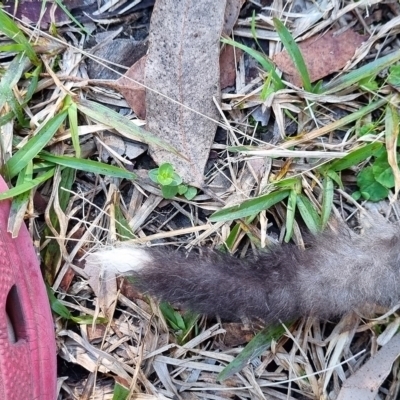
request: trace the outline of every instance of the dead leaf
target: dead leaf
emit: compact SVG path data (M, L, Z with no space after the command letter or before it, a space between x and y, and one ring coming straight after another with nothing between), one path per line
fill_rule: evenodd
M237 20L239 16L240 11L244 4L246 0L227 0L226 3L226 7L224 17L224 24L223 33L227 35L230 35Z
M398 164L397 155L397 147L399 132L399 119L398 114L396 110L392 105L388 105L386 109L385 120L385 137L388 156L388 162L392 170L394 178L395 184L394 198L396 199L400 190L400 172Z
M143 56L125 73L123 77L119 78L112 87L121 93L138 118L144 120L146 117L146 109L145 105L146 97L146 91L144 85L144 77L146 60L146 56ZM220 62L220 87L223 89L235 85L236 77L236 64L242 54L241 49L236 49L231 46L224 46L221 50L219 64Z
M131 69L146 53L148 45L147 40L139 41L131 39L117 39L113 38L110 42L109 38L111 35L115 35L119 33L119 31L108 32L108 35L102 35L98 34L96 38L98 42L94 50L91 50L93 55L114 64L112 70L108 66L98 62L97 59L87 59L88 74L91 79L119 79L122 73L130 73L121 67L117 67L115 64L126 66L132 66ZM133 80L135 75L131 76Z
M53 2L47 2L46 6L43 11L43 0L22 0L18 1L4 1L5 10L9 12L26 23L36 25L39 21L41 29L47 29L50 23L69 23L70 19L58 5ZM96 2L93 0L64 0L63 5L70 11L79 8L85 8Z
M130 385L130 381L125 379L118 376L114 376L115 381L120 385L125 387L125 388L129 390Z
M140 293L130 281L124 277L118 277L117 280L117 286L119 289L122 295L132 301L136 301L139 299L143 299L144 297L142 293Z
M221 89L228 88L226 87L234 86L236 82L236 66L238 61L242 54L242 51L231 46L224 46L221 50L219 64L220 62L220 85Z
M181 1L179 8L174 0L157 1L153 11L150 33L150 43L146 66L145 79L146 87L153 89L146 92L147 129L153 134L166 140L188 159L179 159L168 151L150 146L151 155L157 164L168 162L173 164L177 172L186 183L199 187L203 185L204 169L215 133L219 114L212 98L220 99L219 71L219 61L220 37L223 25L226 1L207 0L203 1L189 0Z
M307 39L299 44L300 49L309 73L311 82L317 81L334 72L341 70L353 56L356 50L367 38L350 29L337 36L334 31L329 31L323 36L318 35ZM300 76L292 60L286 50L274 55L273 60L281 71L287 75L286 79L295 85L300 87L302 83Z
M89 342L93 342L94 340L98 340L103 338L107 331L107 324L101 324L97 323L93 326L94 325L87 325L87 337L89 341Z
M344 383L337 399L338 400L374 400L376 397L379 389L390 372L394 362L400 354L400 335L398 334L391 339L386 345L382 347L378 353L370 359L354 374L347 379Z
M142 154L147 150L147 146L137 142L134 142L124 138L124 139L119 136L112 133L105 132L103 134L102 141L106 146L101 153L101 158L103 162L107 162L108 158L112 156L107 150L107 146L111 151L120 156L125 157L131 160L136 158Z
M146 92L144 86L143 87L146 61L146 56L143 56L131 66L124 76L118 79L114 88L122 94L129 105L135 113L137 117L144 120L146 117L146 110L145 106ZM236 62L241 57L242 51L239 49L235 49L231 46L225 46L221 49L220 58L220 83L221 89L235 85L236 75ZM226 6L224 32L230 32L233 28L236 22L241 8L246 0L228 0Z
M93 290L98 299L98 303L99 307L104 313L108 317L112 317L112 313L113 311L112 306L116 300L117 291L117 287L115 274L108 271L100 271L98 266L90 265L86 264L84 271L88 277L88 283Z
M68 291L72 282L76 275L74 270L72 268L68 268L68 269L64 275L63 278L60 283L60 289L61 289L66 292Z
M123 77L119 78L116 82L118 86L118 90L123 96L138 118L142 119L146 119L146 108L145 104L146 96L146 91L143 85L144 83L144 77L146 61L146 56L143 56L130 67Z
M255 335L254 330L247 328L241 323L225 323L221 325L226 331L223 340L224 345L228 347L228 348L235 347L248 343Z

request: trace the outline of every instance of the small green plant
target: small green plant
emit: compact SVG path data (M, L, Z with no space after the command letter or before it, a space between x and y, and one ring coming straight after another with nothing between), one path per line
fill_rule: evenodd
M197 192L196 188L186 185L182 183L182 179L175 171L171 163L165 163L160 165L160 167L149 171L149 176L152 181L160 185L162 193L164 198L169 199L177 195L184 195L186 199L191 200L196 196Z
M182 345L188 341L190 335L193 330L197 331L197 325L198 315L188 311L182 314L175 310L169 303L165 302L160 302L160 309L166 321L170 327L173 331L178 343Z
M392 65L389 69L389 74L387 78L387 83L394 86L400 86L400 65Z
M399 116L396 108L390 105L386 106L385 121L385 130L386 148L382 147L371 159L371 165L361 170L357 177L357 184L360 190L352 194L357 201L361 197L370 201L379 201L387 197L390 189L395 188L395 192L398 193L399 177L399 163L400 155L394 145L398 145L397 140L399 132Z
M386 151L383 148L381 154L373 161L372 165L365 168L357 175L357 184L360 190L353 193L353 196L356 200L362 197L367 200L374 202L379 201L387 197L390 189L395 186L393 172L388 162L388 156Z

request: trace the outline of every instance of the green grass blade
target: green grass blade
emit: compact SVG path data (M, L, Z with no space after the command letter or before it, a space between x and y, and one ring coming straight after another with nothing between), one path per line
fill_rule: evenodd
M262 67L266 71L271 74L274 85L276 90L284 89L285 85L282 80L276 72L276 69L274 64L266 58L266 56L260 52L242 44L227 38L221 38L221 42L238 48L246 52L258 62Z
M234 227L231 230L229 235L225 241L225 243L224 243L227 249L231 250L232 249L234 244L237 239L240 232L240 224L238 223L236 223Z
M70 168L65 168L62 172L61 174L61 178L58 197L59 195L59 204L62 211L66 211L71 195L72 194L68 191L72 189L73 184L75 181L76 170ZM63 190L63 189L67 189L68 190Z
M186 328L185 325L184 321L180 313L173 308L168 302L161 302L159 306L159 307L162 314L165 319L172 329L176 331L180 330L184 330Z
M0 118L0 126L2 126L6 124L12 120L14 119L14 113L12 112L8 112L8 113L1 117Z
M300 179L296 177L287 177L289 178L284 178L278 181L273 181L274 186L280 188L292 188L296 185L299 185L300 183Z
M275 85L271 84L272 80L272 76L270 73L265 81L264 81L262 89L260 95L261 100L264 101L274 92L274 86Z
M58 300L54 294L53 290L46 284L46 289L50 304L51 308L53 312L67 320L71 320L78 324L93 324L95 321L99 323L103 323L107 321L106 318L94 318L93 316L89 315L73 316L67 307Z
M337 92L346 88L360 81L369 77L377 74L384 69L387 68L395 63L400 60L400 51L395 51L385 56L371 62L357 69L352 71L333 80L322 86L321 93L325 94L329 94Z
M326 125L311 132L307 133L303 135L298 138L290 139L281 145L282 148L288 148L293 147L305 141L309 141L326 134L328 134L347 125L351 124L385 105L386 106L389 103L397 101L395 97L391 97L387 98L385 97L373 102L342 118ZM324 170L322 167L321 171L328 169L326 166Z
M230 233L224 243L225 248L229 250L232 250L236 242L237 241L242 230L243 223L236 223L232 229L231 229ZM250 225L256 217L256 214L245 219L245 225ZM249 233L246 234L252 239Z
M57 131L65 119L68 112L65 111L58 114L44 124L34 137L33 137L20 149L10 158L6 164L6 172L9 178L16 176L48 143Z
M116 204L115 209L115 219L117 223L116 224L116 231L119 237L119 241L120 239L122 241L137 238L136 237L123 213L119 204Z
M238 356L221 371L217 377L217 381L222 381L241 371L252 360L260 355L271 346L272 341L276 341L286 332L284 327L281 325L276 326L270 326L263 329L248 343Z
M96 174L128 179L135 179L137 175L133 173L118 167L91 160L82 159L78 159L74 157L53 155L53 154L44 151L38 154L38 155L42 160L54 163L54 164L78 170L80 170Z
M52 168L54 167L54 163L46 162L43 161L43 162L36 160L36 161L33 166L33 173L39 173L45 171L46 171L50 168Z
M324 179L323 184L323 197L321 215L321 222L322 228L323 230L326 226L329 220L331 213L333 204L334 190L334 183L332 179L328 176L327 175Z
M33 70L34 71L27 74L30 79L26 94L24 100L24 105L28 103L31 99L37 88L39 80L40 74L42 71L42 66L40 65Z
M400 172L398 162L398 155L397 150L399 131L399 115L398 111L395 107L390 104L388 104L386 108L385 119L385 138L387 153L387 161L390 166L394 181L395 187L395 197L396 199L400 190Z
M290 192L287 204L286 219L286 231L284 241L287 243L291 239L293 232L295 217L296 206L297 198L297 191L293 189Z
M0 31L4 33L8 37L15 42L23 46L24 51L33 64L38 65L42 62L40 60L37 56L33 48L23 33L18 27L14 21L1 9L0 10Z
M73 16L65 6L61 0L55 0L55 2L64 12L70 19L72 21L83 31L87 34L90 35L90 32Z
M181 331L177 336L177 340L180 345L182 345L189 341L191 332L194 330L194 334L197 335L198 333L198 329L197 322L200 316L200 315L188 311L183 314L183 318L185 325L185 330Z
M57 268L61 255L60 245L56 239L51 239L46 243L48 244L41 249L42 270L46 283L54 282ZM68 168L64 168L61 172L61 178L58 187L52 189L58 191L59 205L62 211L66 210L71 195L70 191L75 180L75 170ZM59 231L60 224L59 217L56 212L53 203L50 208L50 223L55 231ZM54 231L49 228L49 226L46 226L41 237L42 237L42 244L50 236L54 236ZM54 167L54 164L50 165Z
M273 17L273 22L276 30L285 48L290 56L300 75L303 85L304 89L309 92L312 92L313 90L311 83L309 74L305 62L298 45L297 44L289 31L279 19Z
M7 199L12 198L28 191L39 185L49 179L54 175L54 169L50 169L50 170L32 180L26 180L21 184L4 192L0 193L0 201Z
M341 178L338 173L332 170L328 170L326 174L329 178L333 180L333 182L337 184L338 185L340 189L344 190L344 186L342 181Z
M251 27L250 25L252 36L258 47L262 50L262 48L260 45L258 41L256 29L256 22L255 17L256 19L256 13L254 9L253 11L251 21Z
M21 226L23 222L25 214L31 194L31 189L13 198L10 211L8 220L7 231L10 232L13 238L17 237ZM22 185L25 181L32 181L32 163L28 163L28 164L19 174L17 179L16 186Z
M75 180L75 176L76 170L69 168L64 168L61 172L61 178L59 183L58 192L58 198L60 209L65 212L71 195L70 191ZM59 224L58 216L52 207L50 211L50 220L52 225L54 229L58 230ZM50 228L46 233L45 229L45 236L48 236L52 234ZM49 163L53 169L54 163ZM60 249L58 244L55 240L57 248ZM46 246L46 249L49 249L49 246Z
M46 284L46 289L52 311L58 315L66 319L71 319L72 315L68 308L59 301L54 294L53 290L47 285Z
M120 384L116 382L114 388L112 400L127 400L130 393L130 390L126 388Z
M14 93L12 92L11 91L11 95L8 100L8 103L17 119L19 124L23 127L25 128L29 128L30 124L29 125L29 120L25 117L23 108L16 98Z
M13 95L12 90L14 86L18 83L22 76L24 69L29 63L29 59L21 54L18 54L12 61L9 65L6 71L2 77L0 81L0 110L6 102L9 102Z
M69 123L71 134L72 143L75 151L76 157L79 158L81 157L81 150L79 138L78 127L78 118L77 107L75 103L71 103L69 107L68 108L68 113Z
M314 206L308 198L302 194L297 195L297 207L302 217L302 218L310 232L315 235L321 231L321 223L320 218Z
M75 99L78 108L81 112L97 121L107 125L115 129L127 138L148 144L155 145L164 149L183 158L186 158L178 152L175 148L164 141L151 134L151 133L139 127L122 115L100 104L83 99Z
M24 45L15 43L11 44L3 45L0 46L0 52L3 53L22 53L24 50Z
M333 162L326 165L320 168L323 171L331 170L337 172L344 170L356 165L377 153L382 147L381 143L375 142L377 143L372 143L364 146L352 152L341 159L333 161Z
M210 221L214 222L221 221L225 221L237 219L247 217L258 213L271 207L287 197L291 191L287 190L280 190L282 191L277 191L264 195L251 199L245 201L239 205L234 206L223 209L216 212L209 217Z

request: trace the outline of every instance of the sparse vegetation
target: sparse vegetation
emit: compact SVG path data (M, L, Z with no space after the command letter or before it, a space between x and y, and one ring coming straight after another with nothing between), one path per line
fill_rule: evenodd
M152 181L161 186L162 195L166 199L170 199L177 195L184 195L187 200L192 200L196 196L197 192L196 188L187 185L183 183L182 179L175 171L172 164L168 163L162 163L159 168L156 168L149 171L149 176Z
M195 245L221 246L242 256L254 248L267 248L272 241L290 241L304 247L300 224L316 235L328 225L332 215L350 220L365 201L395 200L400 188L398 145L399 123L400 51L398 44L400 21L386 3L373 5L374 10L386 10L378 21L365 5L346 2L314 21L307 12L291 13L289 1L283 9L257 8L240 19L234 38L222 37L222 46L233 46L246 54L237 56L246 67L236 89L222 94L221 104L225 119L222 125L225 136L214 145L214 161L206 167L204 193L185 183L169 162L150 170L148 155L129 157L104 140L106 130L126 142L157 146L182 157L172 145L146 131L120 95L99 80L91 81L80 68L92 53L81 50L88 39L84 31L71 31L69 36L51 26L52 35L16 21L0 8L0 121L2 172L11 188L0 195L0 200L13 198L8 230L16 236L22 223L28 223L31 232L40 237L40 253L53 311L57 314L57 326L65 332L59 339L63 354L73 354L75 345L86 357L74 360L92 375L105 376L106 390L94 379L93 393L111 398L115 386L114 398L127 398L128 393L119 383L132 388L130 393L149 392L170 394L173 387L178 393L198 371L195 383L207 394L212 389L229 391L227 397L278 398L284 391L286 398L336 398L341 381L362 363L352 359L350 367L340 364L355 355L357 346L367 348L366 359L382 341L387 326L398 329L399 318L395 311L375 321L347 315L334 323L308 320L291 323L286 332L281 326L265 328L251 341L249 337L228 349L221 336L227 326L175 309L167 304L158 305L132 291L126 280L111 283L107 293L95 292L82 271L82 258L91 247L129 239L139 244L173 245L189 249ZM342 69L314 83L299 46L307 37L320 35L331 27L344 30L350 28L365 35L365 40ZM285 48L302 81L300 89L277 69L272 57ZM82 392L87 376L76 382L63 382L63 399ZM396 367L384 393L398 393L399 384ZM66 340L66 331L91 338L79 343ZM304 374L304 379L290 386L279 382ZM151 365L158 359L165 375ZM216 380L230 378L229 387ZM266 385L270 383L280 385L278 391ZM246 350L236 358L247 342Z

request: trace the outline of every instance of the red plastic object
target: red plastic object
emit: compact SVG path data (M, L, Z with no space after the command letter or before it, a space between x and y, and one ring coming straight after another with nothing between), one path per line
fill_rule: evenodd
M21 227L18 238L13 239L7 231L7 223L10 207L10 201L0 201L0 400L56 400L56 348L53 324L49 303L41 274L37 256L34 250L30 236L25 226ZM4 181L0 176L0 193L8 188Z

